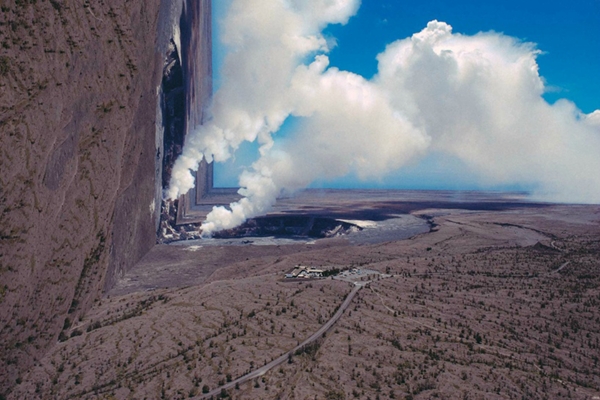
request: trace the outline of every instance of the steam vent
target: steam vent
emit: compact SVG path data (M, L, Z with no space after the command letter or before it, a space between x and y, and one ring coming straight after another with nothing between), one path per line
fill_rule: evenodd
M168 44L165 53L160 96L160 114L162 118L162 148L156 152L163 161L160 166L162 190L167 190L174 161L181 153L188 131L204 122L212 93L212 38L211 1L189 1L182 10L180 22L180 44L171 39ZM251 233L260 236L269 232L292 236L324 237L349 231L348 224L327 218L326 214L336 213L340 205L337 197L338 191L319 191L318 196L309 190L293 199L281 199L275 207L270 218L261 218L250 221L244 227L219 234L214 237L246 236ZM237 188L219 188L213 186L213 164L203 160L197 170L195 187L175 201L162 201L160 221L157 234L157 243L200 238L200 225L214 206L227 205L240 199ZM353 191L344 191L351 199ZM338 214L343 217L345 211Z
M180 23L180 50L173 40L170 41L164 66L161 95L161 103L164 129L162 175L162 190L168 189L171 170L176 159L180 154L188 131L203 123L212 93L212 40L211 1L188 1L182 11ZM158 231L158 242L195 238L199 237L199 227L205 216L211 211L213 206L227 204L240 198L235 188L213 188L213 165L202 161L197 171L195 188L180 197L174 202L163 202L162 207L161 221Z

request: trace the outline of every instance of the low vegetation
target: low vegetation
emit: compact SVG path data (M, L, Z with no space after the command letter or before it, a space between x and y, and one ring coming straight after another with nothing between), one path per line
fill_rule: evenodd
M50 353L18 386L18 395L26 398L37 391L61 398L125 397L183 399L217 389L220 398L323 398L327 399L532 398L590 398L600 393L600 319L596 311L600 303L600 244L597 226L529 219L546 238L543 243L529 229L490 224L495 216L455 216L436 219L440 230L412 240L357 247L343 245L309 249L265 262L263 267L257 267L257 258L219 269L219 278L191 288L165 289L104 299L81 321L65 322L65 331L76 332ZM372 274L337 324L318 341L290 352L330 318L353 286L349 283L331 278L299 282L282 279L282 271L297 265L340 265L339 269L359 266L391 275L385 279ZM220 392L220 387L284 354L288 360L259 378Z

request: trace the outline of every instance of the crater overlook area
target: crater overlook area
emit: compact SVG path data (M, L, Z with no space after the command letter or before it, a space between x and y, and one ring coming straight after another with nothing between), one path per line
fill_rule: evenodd
M310 189L280 200L269 215L257 217L236 228L201 239L200 223L213 205L221 205L239 197L234 189L212 187L212 166L203 162L197 174L197 188L173 202L161 203L174 160L180 154L188 124L201 123L212 91L211 0L102 2L38 1L2 2L0 10L0 338L0 399L169 399L229 397L239 399L557 399L600 399L600 206L536 203L517 193L435 191Z

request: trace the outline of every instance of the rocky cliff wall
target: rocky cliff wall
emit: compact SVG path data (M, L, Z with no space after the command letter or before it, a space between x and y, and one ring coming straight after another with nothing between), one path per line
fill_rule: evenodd
M160 81L163 57L157 49L156 37L160 0L129 1L105 0L100 2L78 1L0 0L0 396L20 381L20 377L61 335L64 328L78 324L79 318L123 270L133 265L155 242L156 222L159 209L155 196L156 149L155 145L156 87Z

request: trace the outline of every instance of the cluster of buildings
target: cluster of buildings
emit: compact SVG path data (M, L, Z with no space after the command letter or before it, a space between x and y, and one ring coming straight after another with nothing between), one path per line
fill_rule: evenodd
M303 266L297 266L294 270L289 273L285 274L285 278L291 279L294 278L316 278L323 277L324 270L311 267Z

